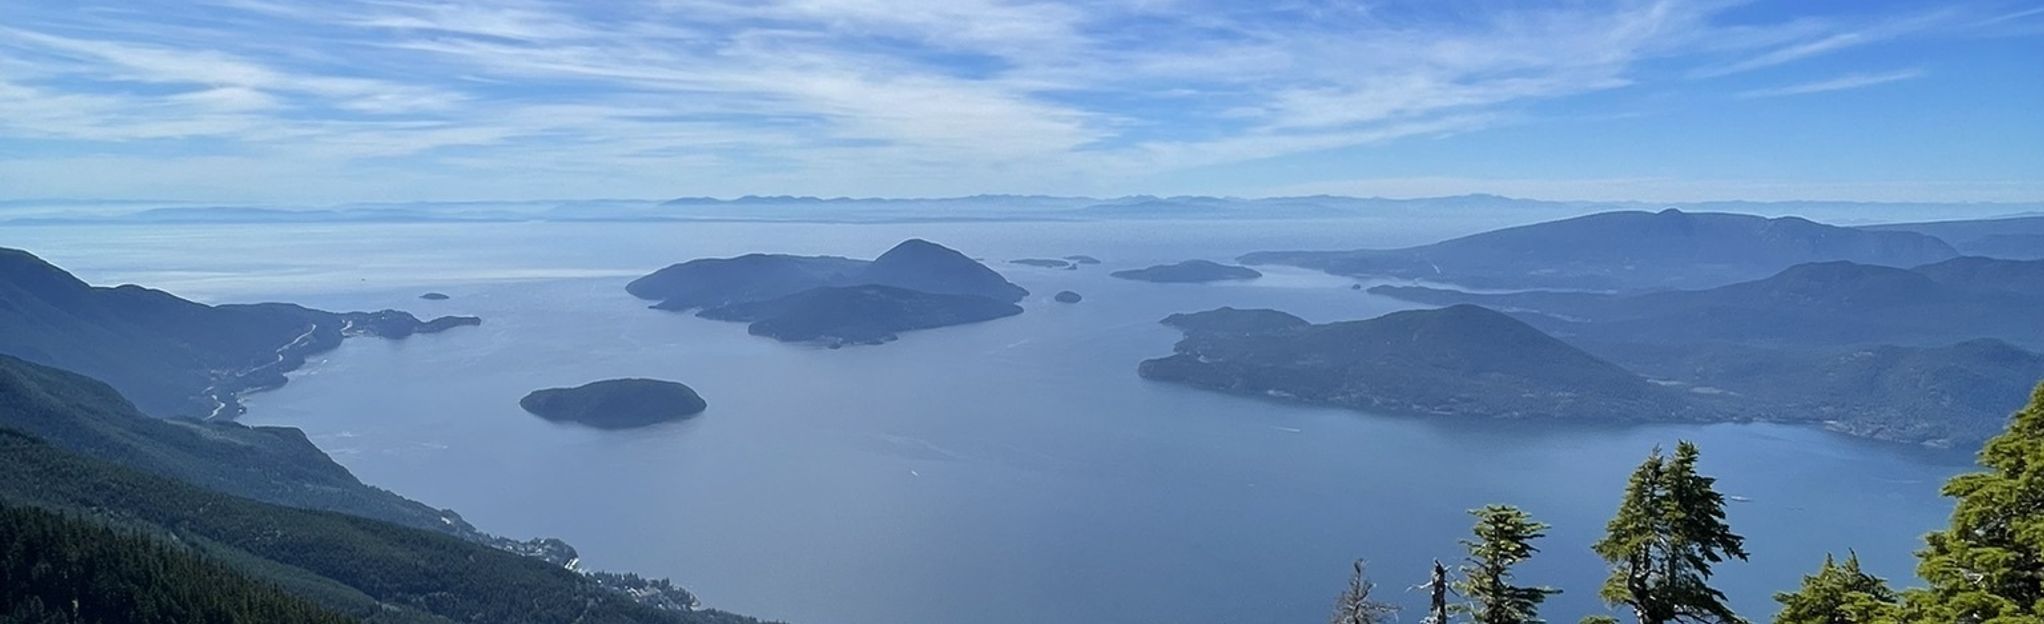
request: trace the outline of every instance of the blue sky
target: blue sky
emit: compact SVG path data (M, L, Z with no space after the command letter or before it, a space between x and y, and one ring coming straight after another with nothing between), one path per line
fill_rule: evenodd
M179 0L159 2L12 2L0 7L0 198L72 197L301 202L772 194L934 196L982 193L1279 195L1325 193L1406 197L1481 192L1550 199L2044 201L2044 2L1779 1L1327 2L900 0L629 0L460 2L380 0Z

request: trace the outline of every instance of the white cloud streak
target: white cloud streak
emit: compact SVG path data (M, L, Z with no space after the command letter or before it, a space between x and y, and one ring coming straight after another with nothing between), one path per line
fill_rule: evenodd
M1893 71L1877 73L1854 73L1828 79L1779 87L1750 90L1739 93L1737 97L1744 99L1768 98L1829 92L1856 89L1919 78L1927 74L1922 68L1910 68Z
M1648 65L1675 63L1695 78L1731 75L1947 27L1968 16L1948 11L1861 24L1792 19L1774 24L1718 25L1728 2L1613 0L1486 12L1477 19L1424 19L1318 1L1251 7L1215 0L638 0L596 4L555 0L337 0L319 3L211 0L176 13L117 2L80 7L16 8L0 31L0 139L66 142L76 155L43 160L34 171L61 171L62 158L158 169L167 194L222 188L243 177L236 163L272 163L263 170L322 171L341 181L385 177L424 189L500 189L486 180L511 173L561 189L625 187L646 195L757 192L896 194L1103 188L1125 180L1196 168L1539 122L1527 109L1544 102L1653 82ZM1755 98L1851 88L1916 77L1898 72L1745 92ZM248 193L287 197L309 186L280 182ZM193 154L143 158L184 146Z

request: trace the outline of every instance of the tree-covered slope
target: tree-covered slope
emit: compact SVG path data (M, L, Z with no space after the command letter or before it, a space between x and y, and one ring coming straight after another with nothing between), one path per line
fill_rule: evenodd
M1797 264L1768 278L1708 289L1624 295L1558 292L1483 294L1413 286L1379 286L1371 292L1436 305L1475 304L1495 307L1598 355L1649 377L1680 383L1728 410L1765 420L1820 422L1831 428L1880 439L1969 447L1992 435L2026 389L2044 374L2044 288L2044 262L1963 257L1908 269L1844 262Z
M525 411L551 421L576 423L604 429L626 429L693 417L707 409L707 404L696 391L682 383L655 379L625 378L596 381L573 387L549 388L533 391L521 399L520 405Z
M0 622L27 624L264 624L282 622L310 624L340 624L356 620L252 579L197 553L137 532L119 530L74 516L0 504Z
M1221 264L1206 260L1195 259L1169 264L1156 265L1140 269L1122 270L1111 272L1110 276L1124 279L1162 283L1201 283L1253 279L1261 277L1261 273L1245 267Z
M1968 256L1916 267L1912 271L1926 276L1942 284L1981 291L2005 291L2044 299L2044 259L2028 260L2010 260L1986 257ZM2044 248L2038 252L2044 255Z
M716 307L730 304L776 298L824 285L842 283L864 270L870 262L840 257L773 254L749 254L730 258L702 258L672 265L627 283L627 292L639 298L659 301L654 308L680 310Z
M93 376L114 386L148 413L159 416L230 417L239 415L238 392L284 384L284 373L300 365L307 355L332 348L349 335L373 335L397 338L480 322L472 317L444 317L424 322L404 312L332 313L288 304L206 305L140 286L94 287L25 251L0 248L0 353Z
M1814 423L1834 430L1870 438L1956 448L1973 448L2001 429L2009 413L2021 406L2025 390L2044 377L2044 356L1991 338L1940 346L1883 346L1836 349L1783 349L1721 344L1685 345L1590 344L1586 348L1649 377L1680 383L1698 397L1734 414L1761 420Z
M1021 306L976 295L934 293L888 286L870 284L846 287L821 287L774 299L734 304L700 311L699 316L707 319L749 322L749 333L791 342L814 342L833 346L882 343L897 338L899 332L979 322L1021 314Z
M730 258L703 258L669 266L628 283L627 291L638 298L658 301L655 308L675 310L705 309L781 298L818 288L877 285L935 294L976 296L1007 303L1019 302L1029 292L1007 280L997 272L955 250L922 239L908 239L871 261L831 256L800 256L777 254L751 254Z
M1171 356L1143 362L1137 371L1147 379L1179 382L1203 388L1371 410L1418 414L1447 414L1507 418L1569 418L1610 421L1706 418L1700 409L1675 393L1543 333L1511 317L1476 306L1455 306L1443 309L1399 312L1368 320L1300 325L1286 315L1262 314L1250 331L1236 331L1243 323L1220 323L1229 331L1203 331L1198 318L1175 317L1174 325L1191 329ZM1229 315L1244 318L1244 310Z
M180 539L222 548L221 561L236 562L244 573L310 575L292 580L301 587L317 580L348 588L393 607L464 623L739 623L753 620L715 611L666 610L640 604L625 594L599 586L592 578L535 558L522 556L443 534L343 514L295 509L238 498L65 452L20 433L0 430L0 501L76 512L129 526L152 527Z
M68 451L234 495L294 507L335 511L477 538L475 531L451 511L436 509L364 484L318 449L296 429L155 418L140 413L113 388L92 378L0 355L0 427L28 433Z

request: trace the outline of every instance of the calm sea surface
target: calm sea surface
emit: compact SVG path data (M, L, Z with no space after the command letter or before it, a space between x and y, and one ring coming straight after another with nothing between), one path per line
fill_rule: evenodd
M251 396L247 423L297 426L365 481L459 513L489 532L568 539L592 567L674 577L715 607L807 624L1311 622L1323 619L1353 557L1367 557L1381 593L1417 609L1428 562L1457 557L1471 508L1490 502L1518 503L1555 528L1521 578L1567 588L1546 611L1555 622L1603 611L1594 596L1604 568L1588 550L1614 506L1627 473L1653 446L1693 439L1735 503L1731 518L1755 554L1752 564L1724 566L1719 579L1749 617L1771 614L1770 592L1791 587L1827 553L1856 548L1879 574L1907 579L1920 534L1942 523L1949 507L1936 490L1964 459L1777 425L1589 427L1379 416L1219 395L1140 380L1136 362L1168 353L1177 333L1154 322L1166 314L1228 305L1278 308L1318 321L1373 317L1406 305L1351 290L1347 279L1287 269L1241 285L1161 285L1107 279L1106 271L1197 257L1223 260L1248 250L1413 244L1464 231L1450 224L1392 228L1383 223L1297 221L830 225L745 223L98 227L16 227L0 233L0 245L27 248L99 284L138 282L209 302L285 300L332 309L404 308L420 315L479 314L485 325L399 341L356 339L308 364L284 389ZM630 278L687 258L768 251L871 257L913 235L976 255L1034 293L1018 318L908 334L892 345L825 350L748 337L743 326L648 309L621 289ZM526 391L624 375L673 379L694 386L711 405L699 419L631 431L605 432L547 423L517 409ZM1011 258L1095 254L1108 264L1069 272L1005 264ZM1048 300L1065 288L1087 297L1074 306ZM427 289L452 294L446 302L416 300Z

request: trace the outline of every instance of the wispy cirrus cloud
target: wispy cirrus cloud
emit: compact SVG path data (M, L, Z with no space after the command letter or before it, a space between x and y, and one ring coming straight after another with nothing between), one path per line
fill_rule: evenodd
M177 7L119 0L10 8L0 32L0 140L63 148L20 156L153 166L210 192L238 174L228 162L293 162L340 179L378 180L381 192L470 196L507 187L488 180L511 173L559 193L718 194L757 192L916 194L986 191L1092 191L1174 171L1539 124L1542 105L1598 94L1665 87L1700 77L1720 78L1968 24L2023 22L2022 14L1961 7L1927 13L1851 18L1726 19L1740 3L1672 0L1604 0L1563 5L1299 2L1250 5L1214 0L623 0L619 2L415 0L205 0ZM1860 87L1922 76L1914 69L1745 91L1748 98ZM0 167L0 183L32 182L49 194L90 186L88 179L7 177ZM250 196L289 197L307 186L247 186ZM166 180L164 194L186 193Z
M1874 73L1854 73L1827 79L1779 87L1757 89L1740 92L1737 96L1743 99L1768 98L1829 92L1856 89L1919 78L1927 74L1922 68L1909 68L1894 71Z
M1695 77L1712 78L1776 67L1848 50L1906 39L1932 37L1942 35L1993 35L1996 28L2040 14L2040 9L2026 9L2004 12L1958 4L1949 4L1913 13L1885 14L1807 31L1808 35L1767 47L1755 54L1727 63L1702 67L1692 73Z

